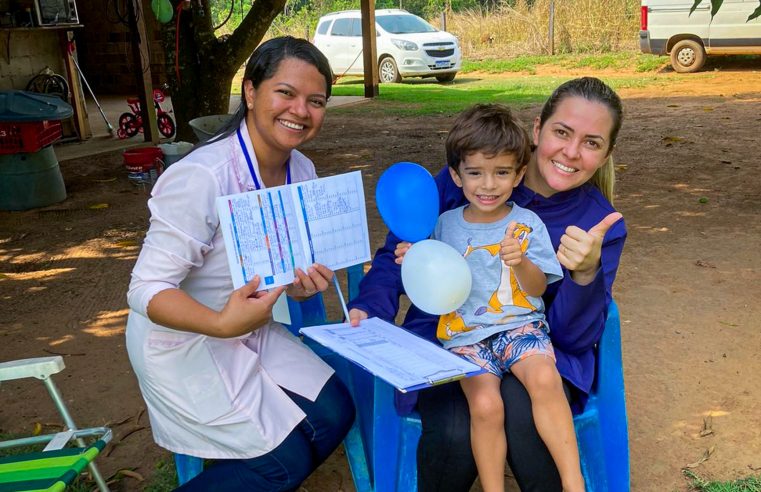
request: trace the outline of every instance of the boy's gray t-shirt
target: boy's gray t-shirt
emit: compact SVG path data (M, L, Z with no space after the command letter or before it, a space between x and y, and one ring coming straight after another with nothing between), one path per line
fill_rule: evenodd
M445 348L474 344L496 333L514 329L536 320L544 320L544 304L541 297L529 296L522 292L510 267L505 266L499 255L500 245L510 222L515 221L526 256L548 276L548 284L561 279L563 274L545 226L535 213L509 202L512 208L511 212L501 220L491 223L472 223L465 221L463 214L465 206L443 213L439 218L432 238L448 243L464 256L471 270L473 282L470 296L457 311L440 317L437 336Z

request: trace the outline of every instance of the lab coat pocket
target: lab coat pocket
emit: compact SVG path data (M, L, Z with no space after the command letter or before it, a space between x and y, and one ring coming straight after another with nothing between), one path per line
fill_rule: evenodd
M233 399L225 383L224 376L206 342L210 338L200 335L178 332L154 331L149 335L145 359L156 369L151 371L151 383L163 402L171 408L175 414L193 422L206 425L220 425L247 420L247 416L238 411L233 404ZM229 345L242 345L240 341L226 341Z

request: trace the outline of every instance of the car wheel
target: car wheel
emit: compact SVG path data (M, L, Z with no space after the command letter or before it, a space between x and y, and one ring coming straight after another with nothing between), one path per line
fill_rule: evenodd
M401 82L401 77L398 70L396 63L392 57L385 57L380 61L379 66L379 78L381 83L389 83L391 82L396 83Z
M674 45L671 51L671 64L675 71L679 73L690 73L695 72L701 69L705 63L706 55L704 47L698 42L689 39L680 41Z
M456 75L456 73L451 73L449 74L436 76L437 81L440 82L450 82L454 80Z

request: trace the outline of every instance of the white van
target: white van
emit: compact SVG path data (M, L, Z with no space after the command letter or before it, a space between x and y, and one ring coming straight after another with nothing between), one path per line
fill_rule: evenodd
M461 52L457 39L454 35L438 30L419 17L400 9L375 10L376 30L376 48L380 82L400 82L403 77L434 77L441 82L452 81L461 67ZM348 74L359 75L363 74L361 14L358 9L327 14L319 19L313 41L315 45L328 59L335 76L341 76Z
M641 15L640 46L642 52L663 55L669 54L674 70L681 73L696 72L705 64L706 55L761 54L761 17L747 22L748 18L759 5L759 0L724 0L723 5L712 20L710 10L711 4L710 0L703 0L690 16L690 11L694 0L641 0Z

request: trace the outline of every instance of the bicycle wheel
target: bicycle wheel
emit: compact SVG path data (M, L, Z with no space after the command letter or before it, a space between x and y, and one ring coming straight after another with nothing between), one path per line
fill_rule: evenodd
M125 137L133 137L138 133L140 129L138 123L137 118L134 114L125 112L119 118L119 128L124 131Z
M68 84L65 78L57 74L41 73L32 78L26 86L27 91L53 95L57 96L64 101L68 102L69 98L69 91Z
M157 120L158 130L163 136L167 138L171 138L175 134L176 128L175 123L171 117L166 113L158 115Z

